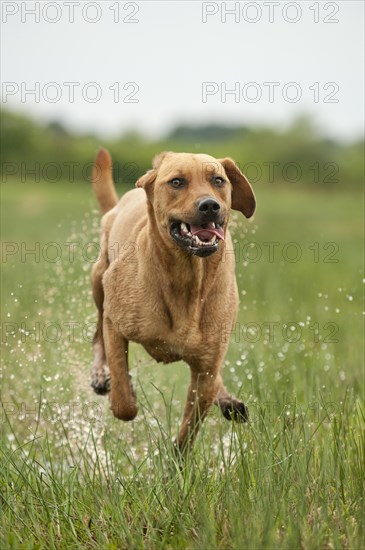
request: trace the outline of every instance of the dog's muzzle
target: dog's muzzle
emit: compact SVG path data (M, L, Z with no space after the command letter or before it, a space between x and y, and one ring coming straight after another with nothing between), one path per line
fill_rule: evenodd
M182 248L188 252L201 257L205 257L210 255L217 251L219 240L224 240L224 234L223 223L211 221L201 224L195 222L190 224L180 221L173 221L170 225L170 234L174 241Z

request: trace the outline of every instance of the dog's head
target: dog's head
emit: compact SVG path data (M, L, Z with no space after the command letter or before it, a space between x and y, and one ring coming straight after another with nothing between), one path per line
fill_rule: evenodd
M152 207L155 218L161 234L174 241L180 247L189 253L204 257L212 254L218 250L219 241L224 239L231 208L241 211L248 219L255 212L256 202L252 187L231 158L219 159L203 154L195 154L164 152L155 157L152 169L137 181L136 186L143 188Z

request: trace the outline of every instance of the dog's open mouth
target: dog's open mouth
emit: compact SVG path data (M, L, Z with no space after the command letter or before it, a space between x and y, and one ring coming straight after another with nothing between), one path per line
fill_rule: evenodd
M175 242L181 247L193 254L200 256L209 256L218 250L218 246L219 240L224 240L224 232L222 224L214 222L209 222L202 225L189 224L179 221L173 221L170 226L170 233Z

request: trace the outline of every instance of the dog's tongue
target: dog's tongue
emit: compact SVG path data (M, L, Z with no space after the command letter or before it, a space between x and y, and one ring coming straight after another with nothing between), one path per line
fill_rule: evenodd
M197 235L201 241L210 241L212 235L216 235L218 239L224 240L224 232L222 227L217 228L213 222L209 222L203 226L190 225L190 230L193 235Z

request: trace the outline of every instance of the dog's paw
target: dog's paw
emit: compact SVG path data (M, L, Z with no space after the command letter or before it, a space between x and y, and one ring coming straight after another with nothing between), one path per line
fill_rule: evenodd
M102 376L93 376L92 379L91 386L94 390L96 394L101 395L105 395L109 393L111 389L111 384L110 375L106 374Z
M249 414L248 409L243 402L233 398L231 399L225 399L219 401L219 405L223 415L227 420L233 420L239 422L247 422L249 418Z
M125 421L132 421L136 417L138 412L138 408L136 403L134 399L129 402L125 402L120 400L118 395L117 399L113 398L113 392L110 396L111 402L111 408L114 416L119 419Z

